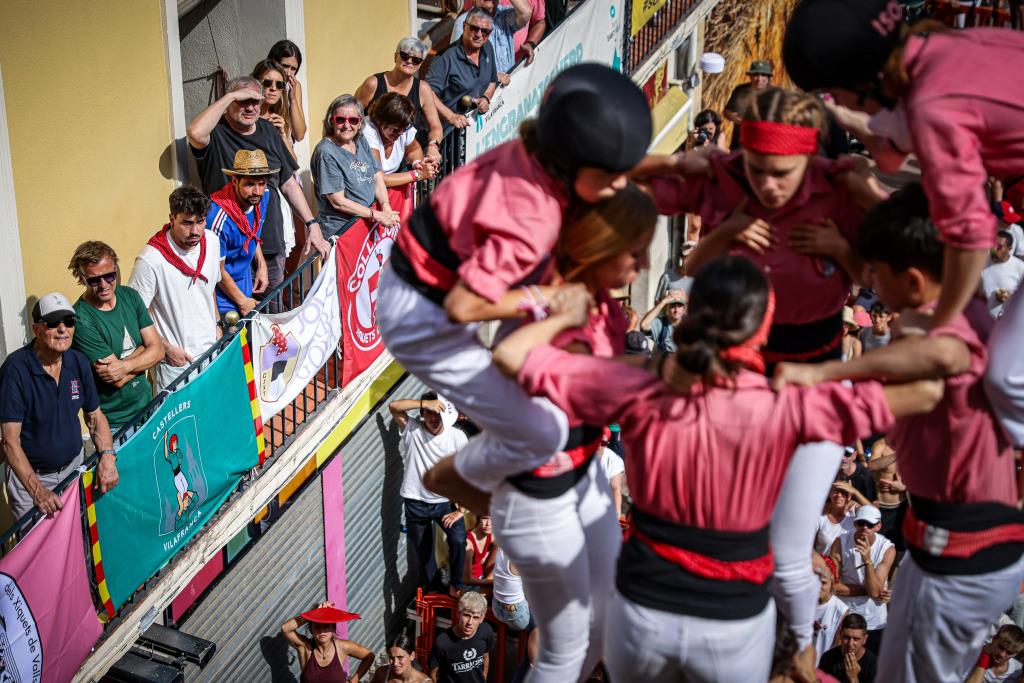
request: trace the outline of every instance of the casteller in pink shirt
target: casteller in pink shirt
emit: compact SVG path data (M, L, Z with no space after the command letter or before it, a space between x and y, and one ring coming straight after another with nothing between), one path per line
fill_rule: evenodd
M546 345L531 350L518 378L529 394L547 396L572 419L592 424L620 423L626 449L631 491L638 509L667 521L719 531L747 532L762 529L770 520L788 464L797 445L820 441L851 443L858 438L888 430L894 419L878 382L863 382L852 386L827 382L812 388L788 387L776 394L762 375L741 370L733 387L707 387L699 383L687 394L679 393L648 372L609 360L567 353Z
M746 213L769 223L775 232L776 244L762 255L737 242L731 246L730 253L745 256L759 265L767 275L777 295L776 324L805 324L825 319L840 312L849 294L851 281L841 267L830 260L797 252L788 247L789 233L794 227L804 224L820 224L825 218L834 221L845 238L854 244L863 213L844 184L833 184L832 178L837 174L852 169L852 161L835 161L819 157L812 157L802 184L794 197L783 208L767 210L757 202L745 176L742 151L710 158L712 176L666 176L650 180L659 212L663 214L697 213L702 217L704 231L711 231L727 219L742 201L747 200Z
M907 41L903 63L911 82L903 100L914 150L921 164L923 185L929 200L931 216L944 242L953 247L974 250L988 249L994 244L997 224L983 186L991 175L1006 181L1024 176L1024 33L1000 28L978 28L913 36Z
M899 419L886 438L897 453L900 474L911 494L934 501L960 503L996 502L1015 507L1017 500L1015 463L1011 446L994 414L983 387L983 379L987 363L987 340L993 321L982 301L974 298L963 312L949 324L932 330L930 335L953 337L963 342L970 352L970 365L964 373L945 379L944 397L932 412Z
M528 154L521 141L511 141L489 151L444 179L431 196L430 203L453 252L459 257L458 277L471 291L492 302L496 302L507 292L543 272L559 236L564 210L569 202L566 185L551 178L536 159ZM401 230L398 237L399 247L407 254L421 249L405 243L416 238L407 230Z

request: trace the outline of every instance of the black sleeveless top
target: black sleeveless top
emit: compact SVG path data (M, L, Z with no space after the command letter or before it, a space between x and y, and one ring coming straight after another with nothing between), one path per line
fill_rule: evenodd
M420 78L413 76L413 83L408 96L415 108L416 112L413 124L417 131L417 139L421 141L421 145L426 145L426 137L429 131L429 127L425 119L420 101ZM387 83L385 77L385 72L375 74L376 82L376 88L367 108L381 97L389 92Z

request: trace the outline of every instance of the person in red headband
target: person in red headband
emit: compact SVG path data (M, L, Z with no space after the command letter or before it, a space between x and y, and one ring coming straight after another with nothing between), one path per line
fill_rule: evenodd
M752 97L740 130L741 151L708 157L708 172L702 176L665 173L681 162L676 158L649 159L637 173L648 178L662 214L700 213L705 234L687 260L687 270L695 270L722 253L742 254L755 262L767 276L777 296L775 318L763 352L769 368L780 361L817 362L840 357L843 332L842 310L853 280L858 280L863 266L852 245L865 210L882 199L848 159L833 161L817 155L825 120L822 104L811 95L771 87ZM813 576L810 560L816 522L842 457L842 444L824 443L804 445L795 455L776 512L771 539L777 562L773 588L778 606L795 633L802 651L810 646L817 579ZM802 661L812 661L807 653Z
M523 326L496 346L493 359L502 372L516 376L530 394L545 396L569 414L590 424L620 423L634 500L631 525L618 562L616 585L604 622L605 660L614 680L698 680L722 683L768 680L776 620L768 586L774 563L767 528L790 460L798 444L824 440L853 441L857 436L887 430L896 416L931 409L939 397L937 382L883 387L877 383L818 385L815 391L771 391L759 353L771 324L772 306L768 280L756 265L741 256L722 256L698 271L690 296L690 313L676 332L677 350L656 373L608 359L570 353L542 343L559 331L580 326L589 320L589 297L574 291L557 296L548 320Z

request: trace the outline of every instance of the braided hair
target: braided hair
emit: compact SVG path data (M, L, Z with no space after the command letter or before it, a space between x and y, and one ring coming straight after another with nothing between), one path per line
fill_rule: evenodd
M765 89L752 97L744 116L744 120L782 123L819 129L819 137L823 140L827 137L825 109L817 97L801 92L774 87Z
M704 266L697 272L689 297L688 314L676 327L673 337L677 347L676 361L679 366L691 373L713 382L722 379L732 379L741 368L740 363L720 358L720 351L738 345L751 338L758 330L768 307L769 287L767 279L754 263L744 257L727 255L715 259Z

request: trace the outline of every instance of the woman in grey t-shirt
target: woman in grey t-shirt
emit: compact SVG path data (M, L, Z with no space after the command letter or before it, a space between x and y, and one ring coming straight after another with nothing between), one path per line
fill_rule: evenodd
M319 221L326 237L338 234L351 217L363 217L371 223L377 222L387 225L397 225L400 221L398 213L391 209L380 164L373 155L362 133L365 122L362 106L352 95L342 95L335 99L328 108L323 124L324 137L314 150L311 167L317 203Z

